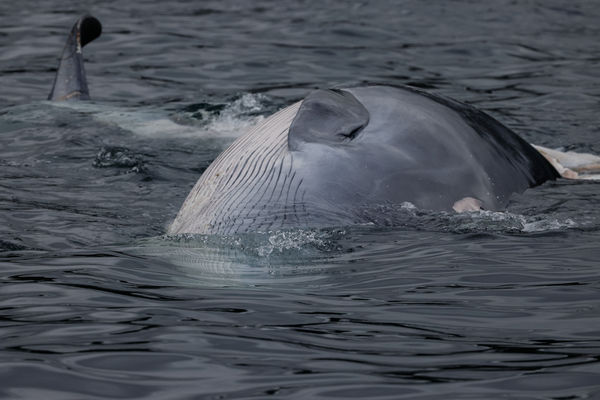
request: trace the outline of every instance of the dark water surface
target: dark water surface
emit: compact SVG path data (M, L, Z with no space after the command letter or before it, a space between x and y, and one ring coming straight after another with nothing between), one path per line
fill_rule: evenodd
M313 88L370 81L417 86L474 104L501 120L528 140L538 144L600 154L600 3L591 1L357 1L230 1L42 2L25 0L0 4L0 399L227 399L231 398L348 399L600 399L600 184L559 180L514 197L507 213L431 214L407 207L405 222L388 228L344 227L228 237L162 237L195 180L224 147L253 123L300 98ZM45 101L67 32L80 13L88 11L104 22L104 35L85 49L92 103L54 104Z

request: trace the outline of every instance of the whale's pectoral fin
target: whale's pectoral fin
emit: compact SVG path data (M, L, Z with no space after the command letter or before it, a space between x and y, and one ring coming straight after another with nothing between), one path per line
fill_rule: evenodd
M579 153L571 151L565 152L532 144L533 147L544 156L561 175L563 178L574 179L600 180L600 157L589 153Z
M85 100L89 99L89 93L87 85L83 61L82 48L88 43L100 36L102 27L99 21L95 18L86 14L78 20L73 27L69 35L62 53L53 85L52 89L47 100L61 101L60 100L78 99Z
M369 122L369 114L366 108L349 92L342 90L318 90L305 97L289 129L288 144L290 150L297 150L303 142L321 143L333 145L343 143L354 139Z

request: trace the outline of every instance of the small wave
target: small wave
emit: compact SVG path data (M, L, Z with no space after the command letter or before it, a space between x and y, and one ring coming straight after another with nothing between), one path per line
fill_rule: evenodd
M239 287L323 287L340 283L333 277L348 270L347 261L370 258L374 253L404 251L401 244L386 242L387 238L420 235L471 234L476 233L508 235L553 232L576 228L578 224L570 218L563 219L546 216L529 216L506 212L481 211L464 213L430 212L421 210L406 202L395 211L403 213L402 217L389 222L388 226L372 223L339 228L303 229L290 229L264 233L241 234L228 236L187 234L174 236L163 236L140 240L135 246L124 249L126 253L163 260L174 272L173 277L178 283L195 286L224 287L230 286ZM432 241L422 243L424 248L430 248Z
M24 245L16 242L21 240L20 239L10 240L8 240L0 239L0 253L5 252L12 251L16 251L29 250L31 249Z
M572 228L576 228L578 225L576 222L569 218L562 221L555 219L543 219L538 221L524 222L522 232L541 232L561 230Z
M135 247L127 248L127 253L161 259L178 269L177 279L193 285L224 286L241 286L254 287L272 284L276 276L278 286L282 285L312 282L322 279L329 272L337 267L323 262L341 251L338 241L346 235L345 230L335 229L312 230L306 229L287 230L260 234L246 234L231 236L201 235L184 235L155 237L138 241Z
M537 233L569 229L577 227L577 223L570 218L567 218L563 220L546 216L527 216L519 214L515 214L507 211L503 212L487 211L475 211L451 216L449 227L451 231L462 232L486 232L509 233Z
M363 209L363 216L372 221L371 225L457 233L536 233L578 228L586 224L582 221L578 222L570 217L561 218L551 215L540 214L534 215L527 215L506 211L490 211L484 210L459 213L422 210L410 203L406 202L399 205L389 205L370 207Z
M152 240L152 243L158 243L169 246L174 245L181 248L226 248L233 251L242 252L249 256L264 258L289 255L296 256L302 253L306 255L318 254L314 251L325 252L340 250L335 242L346 234L346 230L337 228L321 229L299 229L280 230L264 233L247 233L227 236L186 234L173 236L166 235Z
M263 257L268 257L272 255L282 255L288 253L292 253L306 249L313 249L321 251L327 251L340 250L336 243L336 239L343 237L346 232L342 229L320 230L315 230L299 229L297 230L288 230L269 233L267 239L268 243L259 246L256 251L258 256Z
M111 167L122 168L128 168L128 172L138 173L144 171L144 163L141 155L137 154L126 148L122 147L117 147L109 146L107 147L102 147L97 154L93 163L93 166L97 168L107 168Z

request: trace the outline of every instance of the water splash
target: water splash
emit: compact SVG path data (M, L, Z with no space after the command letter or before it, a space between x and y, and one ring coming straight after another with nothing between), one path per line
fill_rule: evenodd
M347 233L343 230L334 229L316 230L305 230L300 229L259 234L246 234L231 236L199 235L162 236L137 241L136 245L125 249L128 254L162 260L178 270L177 279L188 285L217 287L236 286L255 287L269 285L300 287L310 282L314 283L325 278L337 265L327 265L324 261L340 253L341 247L338 242Z
M544 215L530 216L512 213L507 211L503 212L487 211L476 211L465 213L457 214L449 218L449 226L451 231L458 232L485 232L508 233L537 233L570 229L579 226L573 219L569 218L562 219Z
M142 172L144 168L144 163L141 156L124 147L106 146L100 149L92 165L97 168L106 168L111 167L124 168L128 168L128 172L137 173Z
M252 126L258 123L264 119L264 114L270 111L269 100L264 94L254 94L246 93L238 97L227 103L199 103L188 106L181 112L177 113L173 117L176 122L186 125L190 125L200 127L204 132L204 136L211 136L235 138L239 136Z
M570 215L560 216L553 213L535 212L531 214L525 214L508 211L490 211L486 210L465 212L461 213L432 211L420 209L408 202L397 205L382 205L367 207L363 210L363 215L372 221L369 225L393 227L398 227L417 230L459 233L502 233L506 234L523 233L537 233L586 227L590 226L590 221L583 219L579 220Z

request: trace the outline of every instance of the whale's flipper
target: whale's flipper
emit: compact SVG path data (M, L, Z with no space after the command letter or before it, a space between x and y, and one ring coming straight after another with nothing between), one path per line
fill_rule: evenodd
M55 78L52 89L47 100L57 101L74 99L89 100L89 95L83 61L82 49L85 45L100 36L102 29L101 23L95 18L89 15L84 15L76 22L71 31L64 47Z
M311 93L303 100L299 110L289 129L288 141L290 150L297 150L303 143L312 142L334 145L353 140L358 134L369 122L369 111L348 91L332 89L334 90L318 90Z

